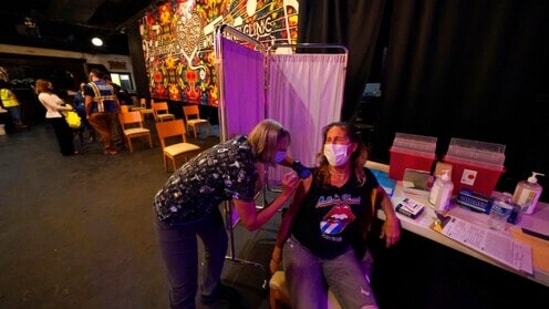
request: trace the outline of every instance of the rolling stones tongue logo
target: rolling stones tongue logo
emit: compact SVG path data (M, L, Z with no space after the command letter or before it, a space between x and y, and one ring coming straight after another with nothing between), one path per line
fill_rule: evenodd
M339 205L332 208L329 213L328 212L320 223L320 228L323 233L329 235L337 235L341 233L349 223L355 220L356 216L352 213L351 208L347 205Z

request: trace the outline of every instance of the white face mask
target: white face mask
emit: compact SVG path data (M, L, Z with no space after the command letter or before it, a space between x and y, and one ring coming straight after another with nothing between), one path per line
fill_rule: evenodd
M348 161L350 157L347 152L350 145L332 144L325 144L323 152L328 161L331 166L340 166L344 164Z
M283 160L286 156L287 155L287 151L277 151L275 155L274 161L278 164L283 161Z

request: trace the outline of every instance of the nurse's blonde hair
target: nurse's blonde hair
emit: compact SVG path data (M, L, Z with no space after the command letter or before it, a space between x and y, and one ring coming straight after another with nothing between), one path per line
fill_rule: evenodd
M254 155L259 162L275 165L275 157L277 150L277 143L283 138L287 137L290 142L290 133L283 125L276 121L271 119L265 119L258 123L251 131L248 136L248 140L251 144Z

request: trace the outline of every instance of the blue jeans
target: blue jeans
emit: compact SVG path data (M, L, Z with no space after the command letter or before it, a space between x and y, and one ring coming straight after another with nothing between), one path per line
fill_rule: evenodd
M344 253L332 259L322 259L315 256L292 237L285 242L283 253L283 262L288 289L290 293L291 304L294 309L327 309L327 291L329 286L343 308L362 308L366 306L376 306L376 301L372 290L366 278L360 261L351 248Z
M228 245L228 238L220 211L217 207L211 214L201 221L190 224L177 226L156 220L156 229L160 248L167 271L170 287L169 296L171 308L196 309L195 300L198 289L198 249L197 236L203 241L205 260L201 285L202 295L207 296L212 295L220 283L223 266Z
M18 125L22 123L21 106L15 106L7 108L6 108L8 111L13 121L16 125Z

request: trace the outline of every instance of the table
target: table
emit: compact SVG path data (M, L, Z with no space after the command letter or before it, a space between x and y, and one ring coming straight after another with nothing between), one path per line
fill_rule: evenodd
M428 191L422 194L416 191L412 194L404 192L401 182L398 182L392 196L393 201L403 196L407 196L427 206L421 215L417 219L412 219L397 213L400 220L402 228L410 232L438 243L500 268L536 282L545 286L549 287L549 241L544 240L527 235L521 232L521 228L526 228L538 232L542 234L549 235L549 204L541 202L539 203L535 213L531 215L523 215L519 223L514 226L511 225L507 231L501 232L512 236L515 240L527 243L532 246L532 250L534 271L532 275L521 272L502 264L491 258L454 240L451 239L439 232L435 231L430 227L436 217L434 209L429 206L428 197ZM472 211L458 206L452 205L448 214L475 224L487 226L488 215ZM387 172L389 166L373 162L369 162L365 165L370 168L377 169ZM382 220L386 219L383 210L378 210L377 217Z

